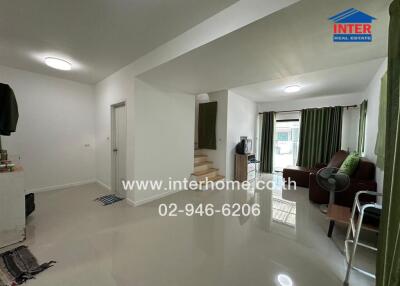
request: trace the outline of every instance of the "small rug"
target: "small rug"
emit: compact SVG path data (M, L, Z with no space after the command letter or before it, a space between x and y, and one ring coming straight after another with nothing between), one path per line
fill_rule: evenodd
M39 265L36 259L26 246L21 246L14 249L1 254L0 255L0 286L11 286L23 284L27 280L35 278L36 275L41 272L52 266L56 261L52 261Z
M103 203L103 206L109 205L122 200L124 199L122 198L117 197L115 194L111 194L109 195L102 196L100 197L95 199L95 201L99 201Z

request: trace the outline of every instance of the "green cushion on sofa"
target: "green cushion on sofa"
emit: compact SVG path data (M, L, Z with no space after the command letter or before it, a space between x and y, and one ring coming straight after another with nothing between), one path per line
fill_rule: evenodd
M346 174L349 176L353 175L353 174L356 170L360 161L360 157L358 153L357 152L353 152L347 156L345 160L342 164L339 170L339 172L341 172Z

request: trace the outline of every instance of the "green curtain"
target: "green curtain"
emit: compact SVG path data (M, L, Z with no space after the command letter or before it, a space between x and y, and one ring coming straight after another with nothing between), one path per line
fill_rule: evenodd
M376 141L374 153L377 155L377 159L376 165L382 170L384 169L385 151L386 126L387 104L387 72L381 80L381 84L380 103L379 108L378 129L378 133Z
M379 237L377 267L377 286L396 286L400 285L400 185L400 123L399 101L400 95L399 89L400 79L400 0L394 0L390 7L390 21L389 32L387 86L387 100L386 129L387 139L385 145L384 181L383 192L383 210L381 218Z
M358 142L358 146L357 150L360 155L364 152L365 138L366 119L367 113L368 102L369 101L365 100L361 103L360 108L360 112L359 127Z
M340 151L341 144L342 122L343 107L329 107L317 109L306 109L302 110L301 115L300 135L299 146L298 159L297 166L312 167L317 163L328 163L335 152Z
M211 102L199 104L198 127L198 149L209 149L216 150L216 131L217 109L217 102Z
M261 172L272 173L273 169L273 143L274 129L274 125L275 117L274 112L264 112L262 116L263 116L262 121L261 147L260 157L261 163Z

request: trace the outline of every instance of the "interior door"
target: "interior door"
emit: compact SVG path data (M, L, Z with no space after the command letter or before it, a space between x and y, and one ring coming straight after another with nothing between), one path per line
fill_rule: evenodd
M113 190L118 197L126 197L126 192L123 188L122 181L126 179L126 124L127 126L126 117L126 108L125 104L121 104L113 107L113 144L112 148L113 158L113 176L112 180L113 186Z
M203 103L199 104L198 123L198 149L209 149L216 150L216 132L217 110L217 102L210 102L208 103Z

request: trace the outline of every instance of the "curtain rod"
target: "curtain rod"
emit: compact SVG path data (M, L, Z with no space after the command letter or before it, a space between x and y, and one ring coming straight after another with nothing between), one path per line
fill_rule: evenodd
M300 112L303 110L301 109L297 109L299 110L295 110L279 111L274 111L277 113L282 113L286 112L284 113L291 112ZM348 108L346 109L350 108L354 108L359 106L357 105L349 105L347 106L340 106L338 107ZM309 109L319 109L317 108L306 108ZM260 112L257 114L262 114L265 112ZM322 108L324 108L323 106Z

